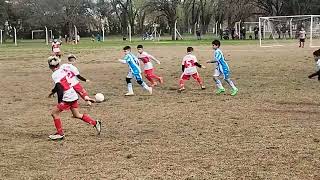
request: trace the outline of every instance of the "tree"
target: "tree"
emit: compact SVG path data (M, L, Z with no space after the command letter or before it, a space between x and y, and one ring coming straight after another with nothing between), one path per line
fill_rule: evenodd
M284 8L287 1L285 0L252 0L253 3L263 11L265 15L270 16L276 16L285 15L285 13Z
M161 12L166 18L168 22L168 24L170 28L170 33L172 36L172 40L175 40L174 34L175 28L175 23L178 18L177 13L177 9L181 2L181 0L150 0L148 4L148 7L153 10L156 11Z

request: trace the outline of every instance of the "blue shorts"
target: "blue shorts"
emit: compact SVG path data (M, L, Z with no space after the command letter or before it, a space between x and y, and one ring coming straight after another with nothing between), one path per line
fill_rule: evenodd
M142 77L141 74L134 74L130 71L129 70L127 77L128 78L135 78L137 82L138 81L142 81Z

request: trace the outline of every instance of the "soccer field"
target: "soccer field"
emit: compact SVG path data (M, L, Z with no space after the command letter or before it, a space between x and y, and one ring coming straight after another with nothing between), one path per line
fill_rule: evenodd
M232 77L239 89L239 94L233 98L229 94L229 87L224 83L228 93L219 96L214 93L215 85L212 79L213 65L206 64L207 68L198 70L206 85L207 90L201 90L193 80L186 82L186 92L178 93L178 81L181 74L181 61L188 46L193 46L198 60L203 64L212 57L211 41L177 41L143 42L146 51L158 58L163 64L156 65L156 72L164 77L164 84L156 87L151 97L134 82L135 96L125 98L127 66L116 61L124 55L121 50L124 45L131 45L135 53L138 42L128 43L120 41L96 43L86 40L77 45L62 45L63 61L66 62L66 55L72 53L79 57L77 66L83 76L92 81L88 83L81 82L91 96L100 92L104 94L107 100L102 103L93 104L90 108L80 99L80 112L89 112L92 117L102 121L103 128L100 136L96 136L95 129L80 120L72 118L70 112L62 112L62 121L66 136L63 141L54 142L48 140L48 135L56 131L49 112L56 103L56 98L47 98L53 86L50 71L47 64L47 58L50 54L50 47L39 43L24 42L17 47L10 45L0 45L0 90L1 98L0 107L1 111L0 138L0 179L190 179L320 179L320 139L319 82L315 79L311 80L306 77L315 70L312 53L315 49L309 48L299 49L295 43L284 47L268 48L259 48L256 41L222 41L222 49L227 59L232 73Z

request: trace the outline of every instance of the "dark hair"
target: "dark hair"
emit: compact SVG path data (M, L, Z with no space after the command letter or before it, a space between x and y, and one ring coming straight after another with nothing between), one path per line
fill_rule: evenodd
M137 49L139 48L143 48L143 45L139 45L138 44Z
M193 51L193 47L188 47L187 50L187 52L192 52Z
M216 46L220 47L221 44L219 40L214 40L212 43L212 45L216 45Z
M320 49L317 50L313 52L313 55L318 57L319 55L320 57Z
M131 47L130 46L126 46L122 49L125 50L131 50Z

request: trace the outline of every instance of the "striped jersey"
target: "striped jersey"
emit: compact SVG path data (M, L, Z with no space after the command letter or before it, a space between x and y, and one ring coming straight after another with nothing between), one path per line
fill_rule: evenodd
M225 60L224 56L221 50L219 49L220 48L216 49L214 53L214 57L217 62L217 68L218 68L220 72L225 73L225 72L229 72L229 67L226 61Z
M133 74L140 74L141 72L141 68L140 70L138 58L131 53L130 53L126 55L125 55L124 59L128 65L128 66Z

